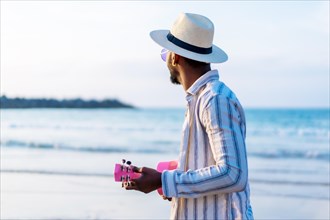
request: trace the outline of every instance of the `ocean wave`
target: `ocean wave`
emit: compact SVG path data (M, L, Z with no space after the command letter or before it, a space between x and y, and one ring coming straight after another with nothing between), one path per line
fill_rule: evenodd
M283 174L298 174L309 175L313 175L319 172L321 172L320 170L316 171L317 170L309 170L303 169L305 170L291 169L282 169L278 168L274 169L269 168L261 169L257 168L259 169L253 168L255 169L249 169L250 172L257 173L262 173Z
M298 181L280 180L275 180L263 179L249 179L250 182L254 183L271 184L289 185L296 185L301 186L305 185L310 186L325 186L329 187L330 185L330 183L328 182L321 182L303 181Z
M290 198L297 198L319 200L324 200L329 201L329 193L314 193L304 190L297 192L293 192L286 190L282 191L278 191L270 190L276 185L280 185L286 187L306 187L304 189L314 188L325 190L329 188L330 184L329 182L315 181L314 182L308 181L302 181L298 180L296 181L280 180L258 179L250 178L249 180L251 185L260 184L264 185L266 187L264 189L259 185L254 186L253 194L257 195L276 196ZM34 170L12 169L1 169L0 172L2 174L11 174L36 175L41 175L62 176L75 177L98 178L106 178L110 181L114 181L112 173L83 172L77 172L49 170Z
M3 173L17 173L32 174L53 175L77 176L101 177L113 177L113 173L99 173L77 172L64 171L48 170L38 170L10 169L1 169L0 172ZM251 178L248 180L252 183L270 184L291 185L296 185L303 186L301 185L314 186L323 186L328 187L330 186L330 182L303 181L297 180L299 181L293 181L281 179L272 179L274 180L266 179L259 179Z
M62 171L41 170L32 170L14 169L1 169L0 172L3 173L15 173L32 174L51 175L55 175L74 176L79 176L98 177L113 177L113 174L107 173L85 173L87 172L82 173L78 172Z
M42 149L64 150L69 151L87 152L92 153L136 153L153 154L151 153L158 154L171 152L165 150L154 148L155 149L149 148L132 148L126 147L104 146L78 146L80 147L74 146L64 145L48 143L28 142L21 141L17 140L9 140L7 141L1 141L0 145L4 147L19 148Z
M278 159L276 158L287 159L293 158L298 159L314 159L321 160L330 161L330 156L329 152L314 151L312 150L306 151L300 150L302 151L296 150L283 150L279 149L277 150L271 151L253 152L249 152L248 155L251 156L265 158L269 158Z
M157 141L152 141L148 144L151 146L160 146L156 148L152 147L148 147L148 145L131 147L127 146L106 146L108 145L100 146L75 146L53 143L48 143L32 142L16 140L8 140L0 142L1 147L19 148L40 149L49 149L56 150L75 151L79 152L100 153L131 153L152 154L177 153L178 148L175 147L180 144L174 142L161 140ZM261 158L284 159L288 159L292 158L297 159L312 159L326 161L330 161L330 153L327 151L314 150L280 149L266 150L261 151L248 151L248 156L256 157Z
M267 137L271 136L282 137L293 137L304 138L320 140L329 140L330 136L330 130L327 128L286 128L284 127L280 128L276 128L266 127L262 129L259 127L253 127L253 126L248 128L248 136L250 135L254 137L262 137L266 136Z
M323 200L329 201L329 196L330 195L326 194L319 195L311 193L303 194L303 192L294 193L286 192L279 192L266 190L256 189L258 190L254 190L254 195L264 195L271 196L286 197L286 198L290 197L304 199Z

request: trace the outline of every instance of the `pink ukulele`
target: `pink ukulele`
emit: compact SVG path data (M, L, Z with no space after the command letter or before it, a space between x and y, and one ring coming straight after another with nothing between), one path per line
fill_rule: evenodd
M114 175L115 181L124 183L125 182L129 182L131 179L135 179L140 177L142 175L139 173L135 173L133 170L133 166L132 166L130 161L127 161L123 159L122 162L124 163L120 164L115 164ZM168 161L164 162L159 162L157 166L157 171L161 172L165 170L172 170L176 169L178 164L177 161ZM157 189L157 190L160 195L164 195L163 194L162 188ZM128 165L125 165L125 161L126 163Z

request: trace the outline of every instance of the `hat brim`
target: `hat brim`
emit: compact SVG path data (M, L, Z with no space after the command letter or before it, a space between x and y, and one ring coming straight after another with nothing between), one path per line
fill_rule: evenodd
M174 44L167 39L167 36L169 32L169 30L156 30L151 32L150 33L150 37L158 44L166 49L184 57L194 60L207 63L220 63L224 62L228 60L228 56L227 55L224 51L215 45L212 45L212 53L208 54L201 54L193 52L190 51L182 48Z

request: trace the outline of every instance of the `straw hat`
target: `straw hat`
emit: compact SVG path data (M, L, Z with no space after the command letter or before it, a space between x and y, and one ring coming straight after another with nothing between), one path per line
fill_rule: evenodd
M228 57L226 53L220 48L213 44L214 28L213 22L204 16L196 14L188 13L181 13L175 22L170 30L155 30L150 33L151 38L157 43L166 49L184 57L194 60L209 63L221 63L227 61Z

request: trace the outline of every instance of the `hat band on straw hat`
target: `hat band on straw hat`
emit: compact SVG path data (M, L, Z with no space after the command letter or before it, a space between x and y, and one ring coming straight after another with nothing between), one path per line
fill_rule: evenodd
M171 42L177 46L181 47L182 48L190 51L193 52L201 54L211 54L212 52L212 47L206 48L195 46L187 43L177 38L169 32L167 36L167 39Z

